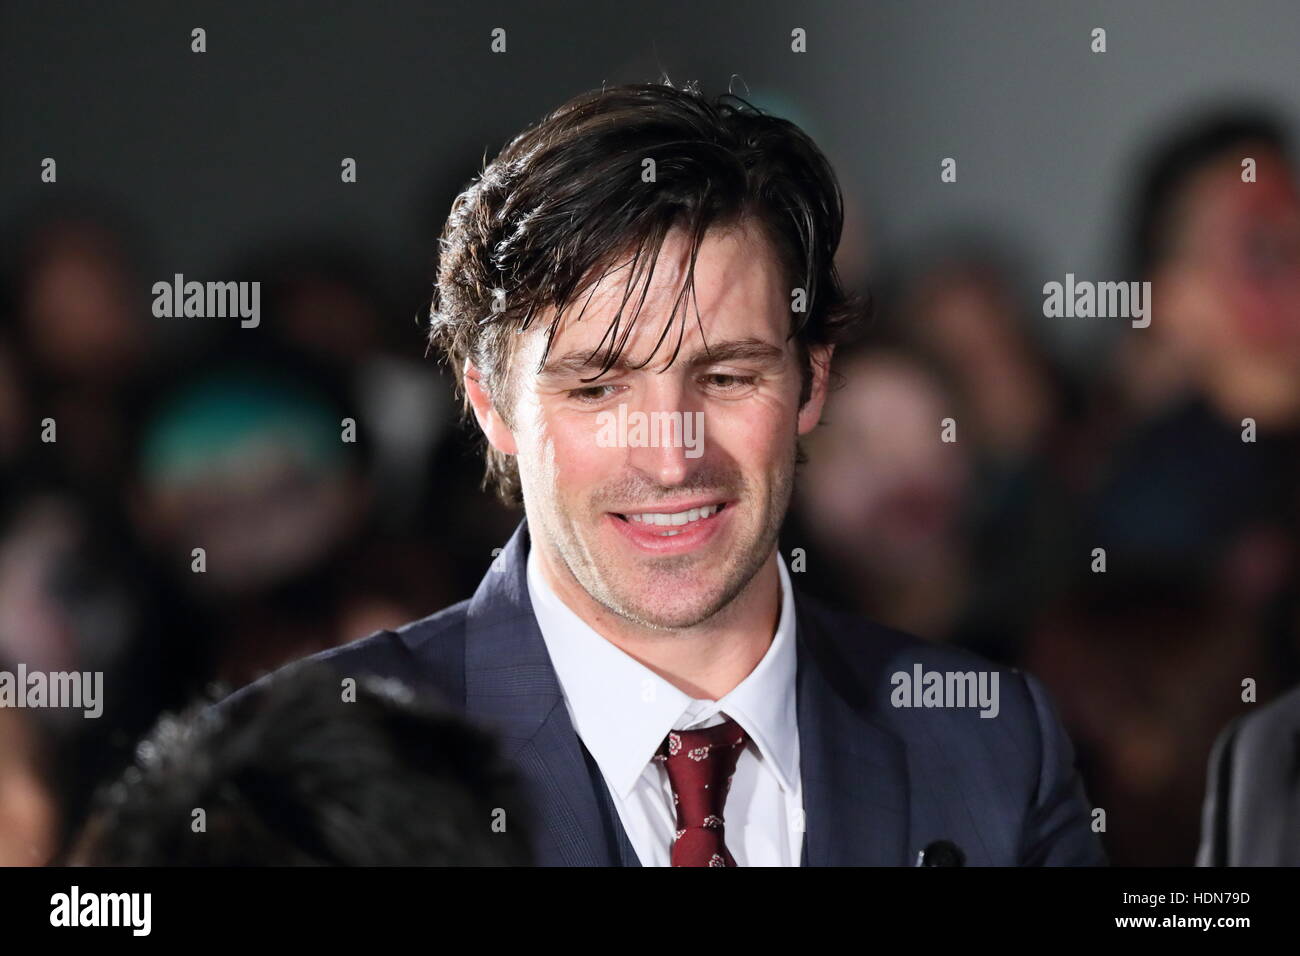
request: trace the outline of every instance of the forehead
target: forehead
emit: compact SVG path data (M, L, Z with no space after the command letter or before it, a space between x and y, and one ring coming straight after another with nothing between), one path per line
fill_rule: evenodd
M631 256L620 257L594 285L583 288L558 320L547 361L579 352L590 356L598 368L612 342L621 349L619 360L635 368L650 359L649 368L664 368L681 340L680 355L692 355L717 342L755 340L783 348L790 326L791 284L773 246L759 227L749 223L709 229L699 244L694 265L693 292L685 285L690 269L690 236L679 228L667 234L649 277L647 263L631 266ZM540 313L538 321L524 335L519 350L522 370L536 373L556 311L552 308ZM610 325L619 316L617 327Z

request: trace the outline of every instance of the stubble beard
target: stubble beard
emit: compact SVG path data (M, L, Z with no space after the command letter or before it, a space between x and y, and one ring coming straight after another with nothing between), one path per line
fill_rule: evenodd
M691 554L647 559L643 565L628 569L625 578L618 575L621 568L604 549L590 543L575 521L552 503L549 527L543 529L555 553L571 575L593 600L616 616L642 629L669 632L696 627L721 614L746 591L775 548L792 493L796 450L792 444L789 456L779 464L765 502L750 499L741 493L732 507L751 508L767 506L761 524L726 552L731 559L721 583L687 607L666 610L662 604L646 599L646 595L670 594L691 581L690 574L704 562L704 557ZM591 505L597 521L604 520L604 509Z

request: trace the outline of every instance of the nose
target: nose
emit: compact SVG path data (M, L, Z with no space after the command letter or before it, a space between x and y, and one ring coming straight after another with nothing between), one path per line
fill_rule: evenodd
M661 487L675 487L686 481L697 458L688 456L688 442L702 448L702 442L695 441L699 417L695 409L688 407L686 391L668 372L651 376L652 384L645 390L637 411L644 413L645 434L643 442L629 443L628 464Z
M648 478L663 487L673 487L683 484L689 472L689 463L685 456L685 449L680 447L663 447L661 434L670 423L668 419L652 415L650 429L654 434L649 437L652 443L656 437L660 439L660 447L636 447L629 449L629 464Z

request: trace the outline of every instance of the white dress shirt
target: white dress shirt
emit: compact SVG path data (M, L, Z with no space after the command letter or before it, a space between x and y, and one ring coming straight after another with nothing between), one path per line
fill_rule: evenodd
M599 635L558 598L545 579L534 547L527 558L527 580L531 602L574 728L600 769L629 840L643 866L668 866L676 829L676 817L666 767L652 758L669 731L696 729L734 719L750 738L740 755L724 809L726 845L739 866L800 866L804 830L797 726L795 620L792 592L785 562L777 554L782 598L780 619L772 643L753 671L734 689L717 701L694 699Z

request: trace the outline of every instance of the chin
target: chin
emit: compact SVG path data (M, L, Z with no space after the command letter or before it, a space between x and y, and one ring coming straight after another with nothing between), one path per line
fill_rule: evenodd
M661 608L653 608L642 614L627 615L629 619L644 627L667 631L675 631L690 628L700 624L711 616L711 610L707 608L691 609L676 613L667 613Z
M624 617L641 625L660 629L673 630L693 627L712 617L725 603L717 590L702 591L696 590L686 595L681 588L669 587L638 592L634 599L619 602L619 606L611 608Z

